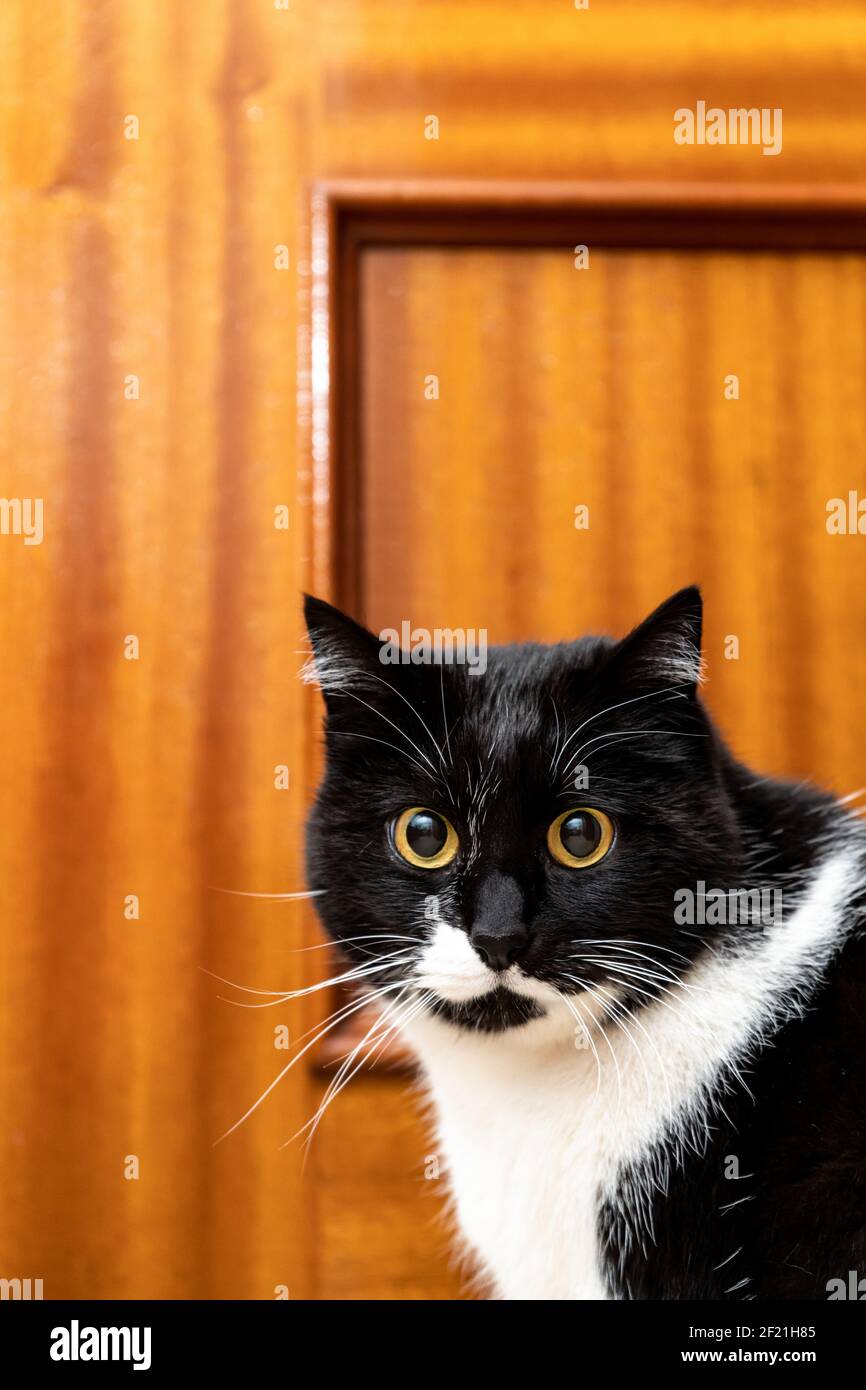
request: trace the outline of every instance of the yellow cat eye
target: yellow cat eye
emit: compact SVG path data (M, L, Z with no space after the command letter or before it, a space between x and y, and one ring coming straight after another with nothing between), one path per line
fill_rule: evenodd
M564 812L550 825L547 835L547 843L550 854L559 864L571 868L586 868L598 862L608 853L614 838L614 827L609 817L602 811L586 807L577 807Z
M439 869L451 863L457 854L459 842L456 832L448 820L439 813L423 807L412 807L403 811L392 823L392 837L394 846L403 859L413 866L425 869Z

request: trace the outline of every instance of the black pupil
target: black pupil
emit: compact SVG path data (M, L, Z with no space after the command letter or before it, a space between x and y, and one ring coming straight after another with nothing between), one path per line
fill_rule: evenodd
M574 858L581 859L588 857L597 849L601 838L601 826L597 819L587 812L577 812L567 818L562 824L560 831L561 842L566 851Z
M447 828L441 817L431 812L419 811L412 816L406 827L406 838L409 846L419 858L433 858L440 853L445 846L447 838Z

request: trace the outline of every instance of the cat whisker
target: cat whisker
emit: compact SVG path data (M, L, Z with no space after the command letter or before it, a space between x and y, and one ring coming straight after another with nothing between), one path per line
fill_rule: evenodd
M686 689L683 682L669 687L662 688L657 691L651 691L624 701L618 702L592 714L580 724L566 740L562 747L556 761L550 771L555 772L561 757L570 741L593 721L620 708L668 693L673 691Z
M699 733L692 733L665 728L661 729L642 729L638 730L613 732L600 735L581 746L573 756L561 774L562 778L567 775L579 757L595 744L605 745L616 740L626 738L634 738L646 735L663 735L668 737L707 738L709 734Z
M392 749L414 766L425 776L430 778L435 782L441 781L432 765L426 768L404 750L386 740L377 739L373 736L366 735L350 731L336 730L331 730L328 737L351 737L371 741Z
M652 990L641 989L634 980L643 980L645 984L653 985L654 981L631 969L627 975L622 973L629 968L619 965L615 959L598 960L594 958L586 958L586 963L595 964L606 970L616 982L651 1001L666 1008L695 1032L706 1036L706 1028L701 1018L692 1012L688 1001L680 1000L683 1009L688 1011L688 1015L661 997L662 994L677 998L673 991L665 986L655 984Z
M443 718L443 726L445 734L445 742L448 755L448 761L449 765L453 770L453 758L450 743L450 736L446 712L444 682L444 664L440 664L440 684L441 702Z
M634 948L633 954L642 956L646 959L652 960L652 958L637 950L638 943L630 939L615 938L589 939L576 938L574 944L594 946L592 945L602 946L619 945ZM691 964L690 958L670 948L654 942L651 950L659 950L677 957L687 965Z
M341 1070L342 1074L335 1081L315 1118L304 1146L309 1146L320 1121L326 1110L362 1067L368 1064L372 1067L393 1036L424 1010L435 996L429 990L414 999L399 996L392 1007L388 1008L383 1016L377 1019L360 1044L355 1047ZM417 989L412 985L410 993L418 995ZM377 1027L380 1031L374 1036Z
M599 1055L592 1038L591 1026L584 1020L582 1013L578 1012L579 1002L577 998L572 999L565 992L556 990L560 997L573 1015L580 1027L582 1033L592 1051L596 1064L596 1082L595 1099L598 1099L601 1083L601 1065Z
M328 890L323 889L285 893L278 893L248 892L240 890L234 890L215 886L211 886L210 891L231 895L252 898L266 899L274 901L284 901L307 900L326 894Z
M631 965L632 969L644 971L646 978L653 977L660 980L666 980L675 985L683 985L684 981L662 963L656 961L649 957L642 956L639 952L629 951L625 948L619 948L619 960L625 955L632 957L632 961L621 961L624 967ZM595 963L604 963L612 957L610 953L596 948L593 955L601 960L596 959ZM652 968L651 972L647 970L646 966L636 965L635 961L646 960ZM584 960L592 959L584 952L580 952L580 958ZM579 943L582 945L590 943Z
M379 937L373 936L367 939L374 943L386 941L397 941L410 944L416 947L420 947L423 943L418 936L409 936ZM378 953L374 950L361 945L357 945L357 949L366 957L373 959L379 959ZM362 938L345 938L345 941L361 942Z
M586 963L590 963L606 969L610 964L615 964L621 972L632 975L648 984L654 984L660 989L669 988L661 981L668 981L668 985L672 985L678 989L687 990L693 993L700 992L701 987L689 985L684 981L671 974L659 974L654 971L649 971L644 968L602 953L596 956L581 955L577 958Z
M648 1106L652 1105L653 1097L649 1074L643 1054L629 1030L624 1023L619 1015L624 1013L635 1021L634 1016L621 1002L610 996L605 986L600 984L599 988L602 993L602 1007L607 1014L626 1036L636 1053L644 1074L647 1102ZM668 1087L668 1096L670 1100L670 1093Z
M309 1131L307 1142L310 1140L326 1110L341 1088L344 1078L349 1080L348 1073L356 1059L360 1056L363 1063L365 1047L374 1033L382 1027L383 1019L389 1017L394 1009L398 1009L410 986L404 985L394 1000L389 1002L384 1015L375 1015L364 1035L345 1055L337 1072L331 1079L313 1116L280 1147L286 1147L306 1131Z
M560 730L560 721L558 708L552 694L547 692L554 711L556 722L556 743L553 755L549 764L549 770L551 773L554 771L559 752L560 740L561 735Z
M604 962L604 968L611 972L611 978L634 992L667 1009L697 1035L705 1037L709 1036L706 1025L701 1017L693 1013L687 1000L679 1000L685 1013L652 990L643 990L633 981L644 977L632 971L627 978L622 973L625 968L614 963L612 971L609 962ZM754 1095L736 1063L730 1057L726 1063L727 1068L736 1078L750 1098L754 1101ZM662 993L674 997L673 992L665 987L658 986ZM645 983L653 983L649 979Z
M355 1006L358 1002L358 998L353 996L342 1004L324 1019L317 1022L298 1036L295 1042L302 1043L326 1023L342 1021ZM368 1003L376 999L381 991L386 988L390 989L391 985L399 982L393 981L372 991L365 985L366 992L364 997Z
M600 1028L599 1033L609 1050L615 1070L617 1081L618 1098L617 1105L617 1114L621 1110L622 1100L622 1080L619 1065L613 1048L607 1035L606 1029ZM604 1001L588 983L580 978L569 975L565 977L577 984L594 998L601 1008L603 1014L607 1016L608 1010Z
M326 1111L366 1062L372 1063L396 1031L402 1028L424 1008L433 996L429 991L416 1000L407 1001L403 997L404 991L391 1003L382 1017L377 1017L360 1042L353 1048L344 1061L338 1073L332 1080L314 1116L281 1147L285 1147L309 1129L303 1148L308 1151L314 1135ZM378 1027L382 1029L378 1036L372 1038L372 1045L369 1050L364 1051ZM408 1006L401 1017L395 1017L407 1002ZM412 993L417 992L410 986Z
M301 989L281 992L256 989L238 984L202 967L203 972L215 979L243 993L257 995L265 995L270 997L270 1003L259 1005L244 1005L232 1000L238 1007L268 1007L313 994L328 988L361 980L392 965L410 961L414 957L415 951L393 952L377 958L375 962L354 967L337 975Z
M332 1017L283 1068L257 1099L237 1121L215 1141L214 1146L222 1142L233 1133L256 1111L284 1077L310 1049L314 1046L330 1031L347 1017L369 1004L369 997L364 997L350 1005L336 1017ZM404 988L400 983L383 986L380 995L393 989Z
M617 1001L617 1005L632 1021L636 1027L640 1029L654 1053L658 1064L659 1072L665 1091L669 1117L674 1118L674 1107L669 1083L666 1070L660 1054L651 1036L635 1013L624 1005L621 1001ZM652 1104L652 1095L650 1095L648 1103ZM644 1070L646 1075L646 1068L644 1064Z
M646 959L653 968L652 972L644 971L646 979L653 978L660 980L667 980L670 984L690 993L700 993L705 992L703 986L697 985L678 975L663 962L658 961L637 951L620 948L619 955L628 955L638 959ZM604 964L608 958L604 950L595 952L602 957L600 963ZM593 944L589 942L576 942L581 946ZM642 967L631 966L637 971ZM606 947L608 943L596 943ZM583 955L581 958L589 959ZM623 964L628 965L629 961Z
M381 677L370 675L370 678L376 680L397 695L415 716L419 721L427 734L437 753L443 768L446 766L442 751L432 731L417 709L407 697L395 686ZM440 665L440 675L442 680L443 696L443 715L444 713L444 665Z
M372 933L367 935L347 937L319 942L309 946L293 948L282 948L292 953L301 953L313 951L328 950L333 951L348 944L355 944L361 942L383 942L387 941L418 942L418 938L408 935L401 935Z
M350 698L355 700L380 718L406 740L424 762L428 764L434 775L438 777L434 764L428 756L403 729L380 710L353 692L343 689L336 693L342 698ZM380 682L393 690L389 683L383 680ZM405 699L411 710L413 707ZM378 676L373 678L379 680Z

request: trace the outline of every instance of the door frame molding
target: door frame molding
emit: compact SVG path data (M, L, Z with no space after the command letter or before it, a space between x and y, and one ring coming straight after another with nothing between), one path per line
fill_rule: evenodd
M363 561L361 542L361 437L359 359L359 260L363 249L373 246L562 246L564 251L583 244L598 247L846 252L866 250L866 184L699 183L598 181L334 179L311 186L310 229L311 315L308 357L301 370L308 373L310 405L307 438L312 485L310 588L362 619Z

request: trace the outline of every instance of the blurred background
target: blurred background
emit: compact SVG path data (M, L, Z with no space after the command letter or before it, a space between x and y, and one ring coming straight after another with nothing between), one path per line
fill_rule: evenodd
M42 1278L45 1298L444 1298L467 1292L447 1253L443 1173L401 1059L355 1078L328 1113L307 1155L286 1140L314 1113L340 1045L311 1049L240 1128L215 1147L337 1002L327 991L265 1009L214 975L255 990L290 991L315 983L329 968L307 903L238 896L303 890L302 826L319 770L319 696L300 686L302 589L332 598L372 625L487 627L491 641L623 631L681 583L700 581L707 604L708 701L738 753L761 768L852 792L866 783L861 701L866 667L866 537L856 531L866 460L866 12L855 2L572 0L155 0L8 0L0 16L2 220L0 224L0 703L0 1278ZM698 104L783 110L783 150L674 143L674 111ZM844 499L848 534L829 533L827 503ZM41 544L23 526L36 498L44 505Z

